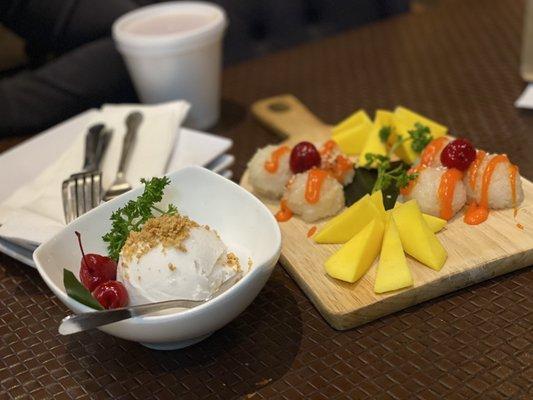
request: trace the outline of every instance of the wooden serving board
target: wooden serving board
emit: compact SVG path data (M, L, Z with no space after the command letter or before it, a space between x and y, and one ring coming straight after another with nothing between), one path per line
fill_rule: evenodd
M377 294L373 291L377 261L358 282L351 284L330 278L325 272L323 263L340 245L318 245L306 236L313 224L307 224L297 217L280 224L283 242L280 262L304 291L326 320L336 329L349 329L410 306L490 278L522 268L533 264L533 183L523 178L525 199L519 210L517 220L524 226L523 230L518 228L512 210L492 211L488 220L477 226L466 225L462 220L462 211L437 235L448 252L448 258L442 270L438 272L424 266L408 256L408 260L414 280L413 287L386 294ZM259 121L279 134L289 144L303 140L316 141L329 138L331 128L313 115L292 95L283 95L259 101L251 109ZM279 208L279 202L261 199L275 213ZM241 181L241 185L251 191L246 172ZM315 224L320 228L324 222Z

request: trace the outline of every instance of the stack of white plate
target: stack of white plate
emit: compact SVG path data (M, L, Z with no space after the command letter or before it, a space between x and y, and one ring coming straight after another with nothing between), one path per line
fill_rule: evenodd
M76 136L71 133L74 126L87 126L93 120L96 110L89 110L81 114L18 145L1 154L0 155L0 203L18 188L32 181L40 172L57 159L60 154L67 150ZM226 153L232 146L233 142L229 139L211 134L182 127L180 131L180 135L168 165L167 172L172 172L189 165L203 166L229 179L233 176L231 168L235 160L234 156ZM30 266L35 266L32 257L33 250L0 238L0 251Z

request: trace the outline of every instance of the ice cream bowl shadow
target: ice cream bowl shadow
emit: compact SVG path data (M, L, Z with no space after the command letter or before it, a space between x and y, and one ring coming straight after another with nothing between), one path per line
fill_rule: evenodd
M199 342L237 317L256 297L270 276L280 255L281 245L281 235L277 222L268 209L254 196L238 185L208 170L198 167L187 167L168 175L171 181L165 191L162 207L169 203L175 204L181 214L216 230L226 245L237 255L248 270L240 281L223 294L195 308L184 310L170 310L161 314L137 317L107 325L99 328L104 332L119 338L138 342L150 348L164 350L179 349ZM68 296L63 285L63 269L69 269L78 277L80 265L80 253L76 242L75 231L82 232L86 251L91 253L106 254L106 245L101 236L111 228L110 216L113 212L141 194L144 188L139 187L94 209L75 220L34 252L34 260L38 270L47 285L64 304L75 313L95 311Z

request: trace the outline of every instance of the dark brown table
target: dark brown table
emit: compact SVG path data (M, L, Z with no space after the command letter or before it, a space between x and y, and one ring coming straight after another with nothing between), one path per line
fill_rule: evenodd
M349 331L339 332L329 327L284 270L279 265L263 291L242 316L200 344L181 351L159 352L96 331L71 337L58 337L57 325L68 310L54 298L36 271L0 254L0 398L30 398L79 399L83 398L186 399L218 398L399 399L533 399L533 272L530 267L459 291ZM254 149L277 139L255 123L249 113L250 104L260 98L283 93L294 94L327 122L337 121L360 106L370 110L404 104L447 124L455 135L466 136L487 150L505 152L520 165L522 174L533 179L533 113L515 109L513 103L525 86L518 74L524 4L520 1L482 0L450 0L426 12L396 17L352 32L239 65L224 71L223 119L216 131L235 140L236 175L238 179ZM6 149L18 141L14 139L0 141L0 150Z

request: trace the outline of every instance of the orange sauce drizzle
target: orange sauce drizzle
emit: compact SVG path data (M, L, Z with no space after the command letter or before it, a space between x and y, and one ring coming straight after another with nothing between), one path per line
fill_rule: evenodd
M307 234L308 239L309 238L312 237L315 233L317 229L317 228L318 227L314 226L310 228Z
M278 222L283 222L287 221L291 218L293 214L291 210L288 207L285 200L281 200L280 206L280 210L276 213L275 217Z
M479 204L473 203L469 205L464 217L464 222L471 225L476 225L482 223L487 219L489 214L488 201L488 193L489 187L493 173L498 164L502 162L509 162L507 155L495 155L489 162L484 170L482 178L481 197Z
M328 172L324 170L319 169L311 169L308 173L308 177L306 185L305 198L308 203L312 204L317 203L320 198L320 193L322 185L325 180L328 176Z
M440 217L447 220L451 219L453 216L453 209L452 205L454 196L455 189L458 182L462 180L463 174L460 170L454 168L450 168L443 173L439 186L438 193L440 204Z
M282 146L272 152L270 159L265 162L264 167L269 173L274 173L278 170L280 158L286 153L290 151L290 148L287 146Z
M447 144L449 139L444 136L433 140L426 146L421 155L420 164L428 166L434 161L436 156L443 147Z
M471 165L468 170L468 177L469 185L473 191L475 189L478 172L480 166L483 161L486 154L487 153L482 150L478 150L476 156L476 158Z
M347 172L353 168L353 163L347 158L342 155L338 155L335 162L332 172L332 176L336 179L341 183L342 183L344 176Z
M333 140L329 139L331 140L326 141L323 145L319 152L320 152L321 156L326 156L332 152L337 146L337 143Z

